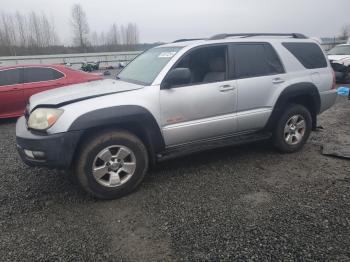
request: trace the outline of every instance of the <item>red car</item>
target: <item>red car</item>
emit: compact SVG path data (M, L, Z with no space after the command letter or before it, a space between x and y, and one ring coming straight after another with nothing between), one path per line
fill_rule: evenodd
M31 95L47 90L60 87L67 85L91 81L102 79L102 76L94 74L87 73L69 68L63 65L17 65L19 66L4 67L0 67L0 118L18 117L23 114L27 101Z

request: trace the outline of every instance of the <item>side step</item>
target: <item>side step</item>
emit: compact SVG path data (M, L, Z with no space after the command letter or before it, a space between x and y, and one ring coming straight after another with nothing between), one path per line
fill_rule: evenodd
M212 149L235 145L239 145L253 142L263 140L269 139L271 137L271 133L248 133L250 134L245 134L222 137L199 141L185 144L168 148L162 153L157 155L157 160L162 161L194 153Z

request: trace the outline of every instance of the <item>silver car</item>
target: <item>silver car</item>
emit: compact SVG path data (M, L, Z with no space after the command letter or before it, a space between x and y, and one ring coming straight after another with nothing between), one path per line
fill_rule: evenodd
M249 142L269 138L281 153L292 153L301 149L317 125L317 115L334 105L336 94L333 70L318 43L300 34L222 34L206 39L184 39L150 49L138 56L121 71L115 80L109 79L66 87L40 93L31 97L25 115L18 120L16 130L18 150L23 161L30 166L44 166L67 169L72 168L82 187L97 198L110 199L120 197L134 190L143 179L149 166L170 158L212 148Z

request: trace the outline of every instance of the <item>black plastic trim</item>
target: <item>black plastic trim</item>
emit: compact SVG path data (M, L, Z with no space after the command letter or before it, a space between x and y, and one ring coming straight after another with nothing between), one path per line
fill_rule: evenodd
M151 113L146 109L140 106L132 105L126 105L122 106L118 106L107 108L95 110L88 113L82 115L75 120L71 125L67 131L86 130L94 128L99 128L115 126L118 127L118 125L125 126L136 124L142 127L141 131L146 133L147 139L151 147L153 152L156 153L164 150L165 145L161 131L155 119Z
M265 127L265 130L272 130L278 120L280 116L284 111L289 103L295 99L299 97L304 97L306 96L313 100L312 106L314 107L311 113L313 122L313 129L317 128L316 127L316 118L320 111L321 101L319 92L317 88L313 83L307 82L303 82L301 83L293 84L284 89L280 95L274 107L270 117Z

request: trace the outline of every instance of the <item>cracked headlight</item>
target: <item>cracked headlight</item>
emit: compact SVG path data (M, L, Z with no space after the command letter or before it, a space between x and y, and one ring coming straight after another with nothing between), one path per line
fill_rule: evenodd
M63 111L62 109L46 108L38 108L33 111L30 115L28 121L28 127L32 129L41 130L45 130L49 128L53 125L54 125L61 115L62 115Z

